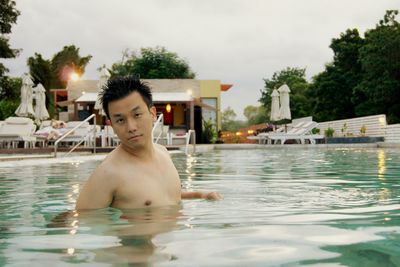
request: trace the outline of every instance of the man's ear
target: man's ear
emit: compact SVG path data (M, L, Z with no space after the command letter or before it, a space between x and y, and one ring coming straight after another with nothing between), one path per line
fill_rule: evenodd
M157 119L156 107L155 106L151 106L149 110L153 119L153 121L154 123Z

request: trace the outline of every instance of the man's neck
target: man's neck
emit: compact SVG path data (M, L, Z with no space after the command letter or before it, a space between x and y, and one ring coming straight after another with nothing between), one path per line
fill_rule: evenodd
M132 148L127 146L123 144L120 145L120 149L121 149L126 153L133 157L137 158L141 160L150 160L153 158L154 154L154 149L155 151L154 144L151 142L145 146L138 148Z

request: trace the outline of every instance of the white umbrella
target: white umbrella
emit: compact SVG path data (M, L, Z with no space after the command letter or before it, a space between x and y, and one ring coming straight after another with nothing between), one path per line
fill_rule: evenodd
M289 87L285 84L278 89L278 91L280 95L280 104L279 117L281 120L286 119L290 120L291 119L291 115L289 97L290 90Z
M271 107L270 120L273 121L278 121L280 118L280 113L279 98L279 94L277 90L275 89L274 89L271 95L272 100L271 101Z
M29 117L30 115L34 116L33 104L32 106L33 98L33 88L32 88L34 84L28 74L26 74L22 77L21 98L21 103L15 112L16 115L22 117Z
M104 67L103 67L100 73L100 78L97 84L97 91L100 92L105 84L106 84L110 76L111 76L107 69ZM101 103L99 97L97 97L94 108L98 110L100 115L104 116L106 115L104 111Z
M46 91L42 84L39 83L34 89L35 91L36 104L35 109L35 115L36 119L40 120L44 120L50 117L46 107L46 97L45 93Z

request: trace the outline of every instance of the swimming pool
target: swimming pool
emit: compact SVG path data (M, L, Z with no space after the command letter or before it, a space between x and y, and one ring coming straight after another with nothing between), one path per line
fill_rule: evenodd
M216 202L197 200L184 201L182 206L130 211L122 211L110 208L86 213L62 213L73 208L80 188L99 161L89 160L72 160L49 164L44 161L0 165L0 266L44 266L105 266L150 263L154 266L400 266L400 151L388 149L296 149L288 147L263 150L220 150L188 156L181 154L172 155L181 177L183 188L187 190L216 190L224 194L225 200Z

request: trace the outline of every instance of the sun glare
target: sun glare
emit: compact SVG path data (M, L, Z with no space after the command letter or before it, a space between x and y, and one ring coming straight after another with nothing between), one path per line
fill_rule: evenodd
M79 79L79 75L77 73L73 72L70 74L70 79L74 81L80 80Z

